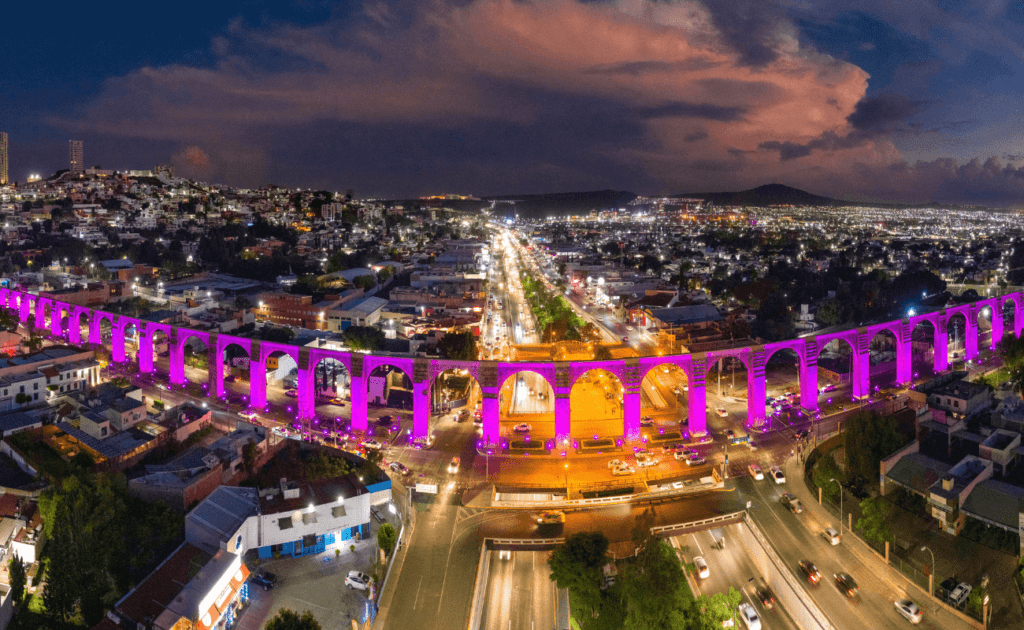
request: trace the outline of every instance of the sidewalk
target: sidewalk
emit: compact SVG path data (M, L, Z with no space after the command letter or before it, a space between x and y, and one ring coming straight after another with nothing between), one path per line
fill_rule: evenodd
M912 580L893 567L886 564L885 559L855 534L845 529L849 521L843 521L843 544L878 578L890 586L896 600L896 595L904 593L921 606L930 612L929 617L938 628L957 629L982 628L980 622L969 623L966 617L954 612L945 605L936 606L939 602ZM791 457L786 460L785 469L788 490L796 495L810 512L823 523L829 523L838 529L838 518L824 507L818 504L818 498L808 488L804 480L803 465L797 457ZM993 627L1023 627L1020 625L1002 625L994 619ZM940 580L936 579L935 583L936 589Z

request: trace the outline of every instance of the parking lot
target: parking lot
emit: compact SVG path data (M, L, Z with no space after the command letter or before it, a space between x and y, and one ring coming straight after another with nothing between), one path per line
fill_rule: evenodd
M264 590L254 583L249 584L251 601L239 621L238 630L260 630L281 608L288 608L301 613L309 609L324 629L349 628L351 618L361 622L368 591L350 589L344 584L347 573L353 570L368 573L377 552L376 536L380 522L371 518L371 537L362 541L346 541L339 547L341 554L335 554L335 548L328 548L324 553L297 558L285 557L263 560L257 565L251 560L246 562L252 572L267 571L277 575L277 584L272 590ZM349 549L351 543L355 545L355 553Z

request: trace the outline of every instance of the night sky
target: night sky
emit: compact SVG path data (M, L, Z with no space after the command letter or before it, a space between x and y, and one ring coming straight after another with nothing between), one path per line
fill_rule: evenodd
M1024 3L1005 0L717 0L712 2L533 0L446 0L343 2L268 0L185 0L172 3L48 3L6 8L0 48L0 130L10 133L11 179L67 168L67 139L84 139L86 166L144 169L170 161L182 175L245 187L267 184L355 191L358 197L416 195L440 192L492 194L616 188L646 194L742 189L777 181L821 194L863 200L960 202L1004 206L1024 203L1024 150L1020 138L1024 66Z

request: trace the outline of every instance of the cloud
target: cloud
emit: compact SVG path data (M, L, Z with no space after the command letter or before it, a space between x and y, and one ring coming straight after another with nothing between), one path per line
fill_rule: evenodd
M401 194L457 188L477 192L531 190L563 190L600 184L659 192L747 186L773 181L858 184L854 169L884 169L903 160L887 136L916 130L908 122L925 104L896 96L866 96L869 76L862 69L802 44L790 20L766 3L750 0L712 2L645 0L590 2L571 0L443 0L388 2L372 0L353 19L306 26L275 23L256 28L236 21L210 44L215 63L205 68L180 64L143 68L109 81L78 119L51 121L80 132L174 144L180 149L174 161L189 172L241 185L357 186L361 190Z

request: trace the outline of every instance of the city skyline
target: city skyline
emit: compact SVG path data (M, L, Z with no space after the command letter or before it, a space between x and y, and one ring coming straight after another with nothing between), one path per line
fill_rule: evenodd
M56 145L71 135L89 143L94 163L121 170L172 162L183 176L250 187L266 184L334 190L352 188L362 195L396 197L441 192L491 194L616 189L648 194L747 189L773 180L822 195L860 200L1015 205L1024 197L1015 104L1023 75L1021 18L1011 9L924 5L913 10L874 3L673 3L479 0L465 5L361 2L277 6L265 3L231 3L189 12L189 29L164 15L151 33L120 38L116 60L95 45L81 45L79 32L95 32L99 41L128 25L70 12L51 27L63 34L41 50L36 28L23 28L3 45L17 62L1 122L20 147L11 178L58 170Z

